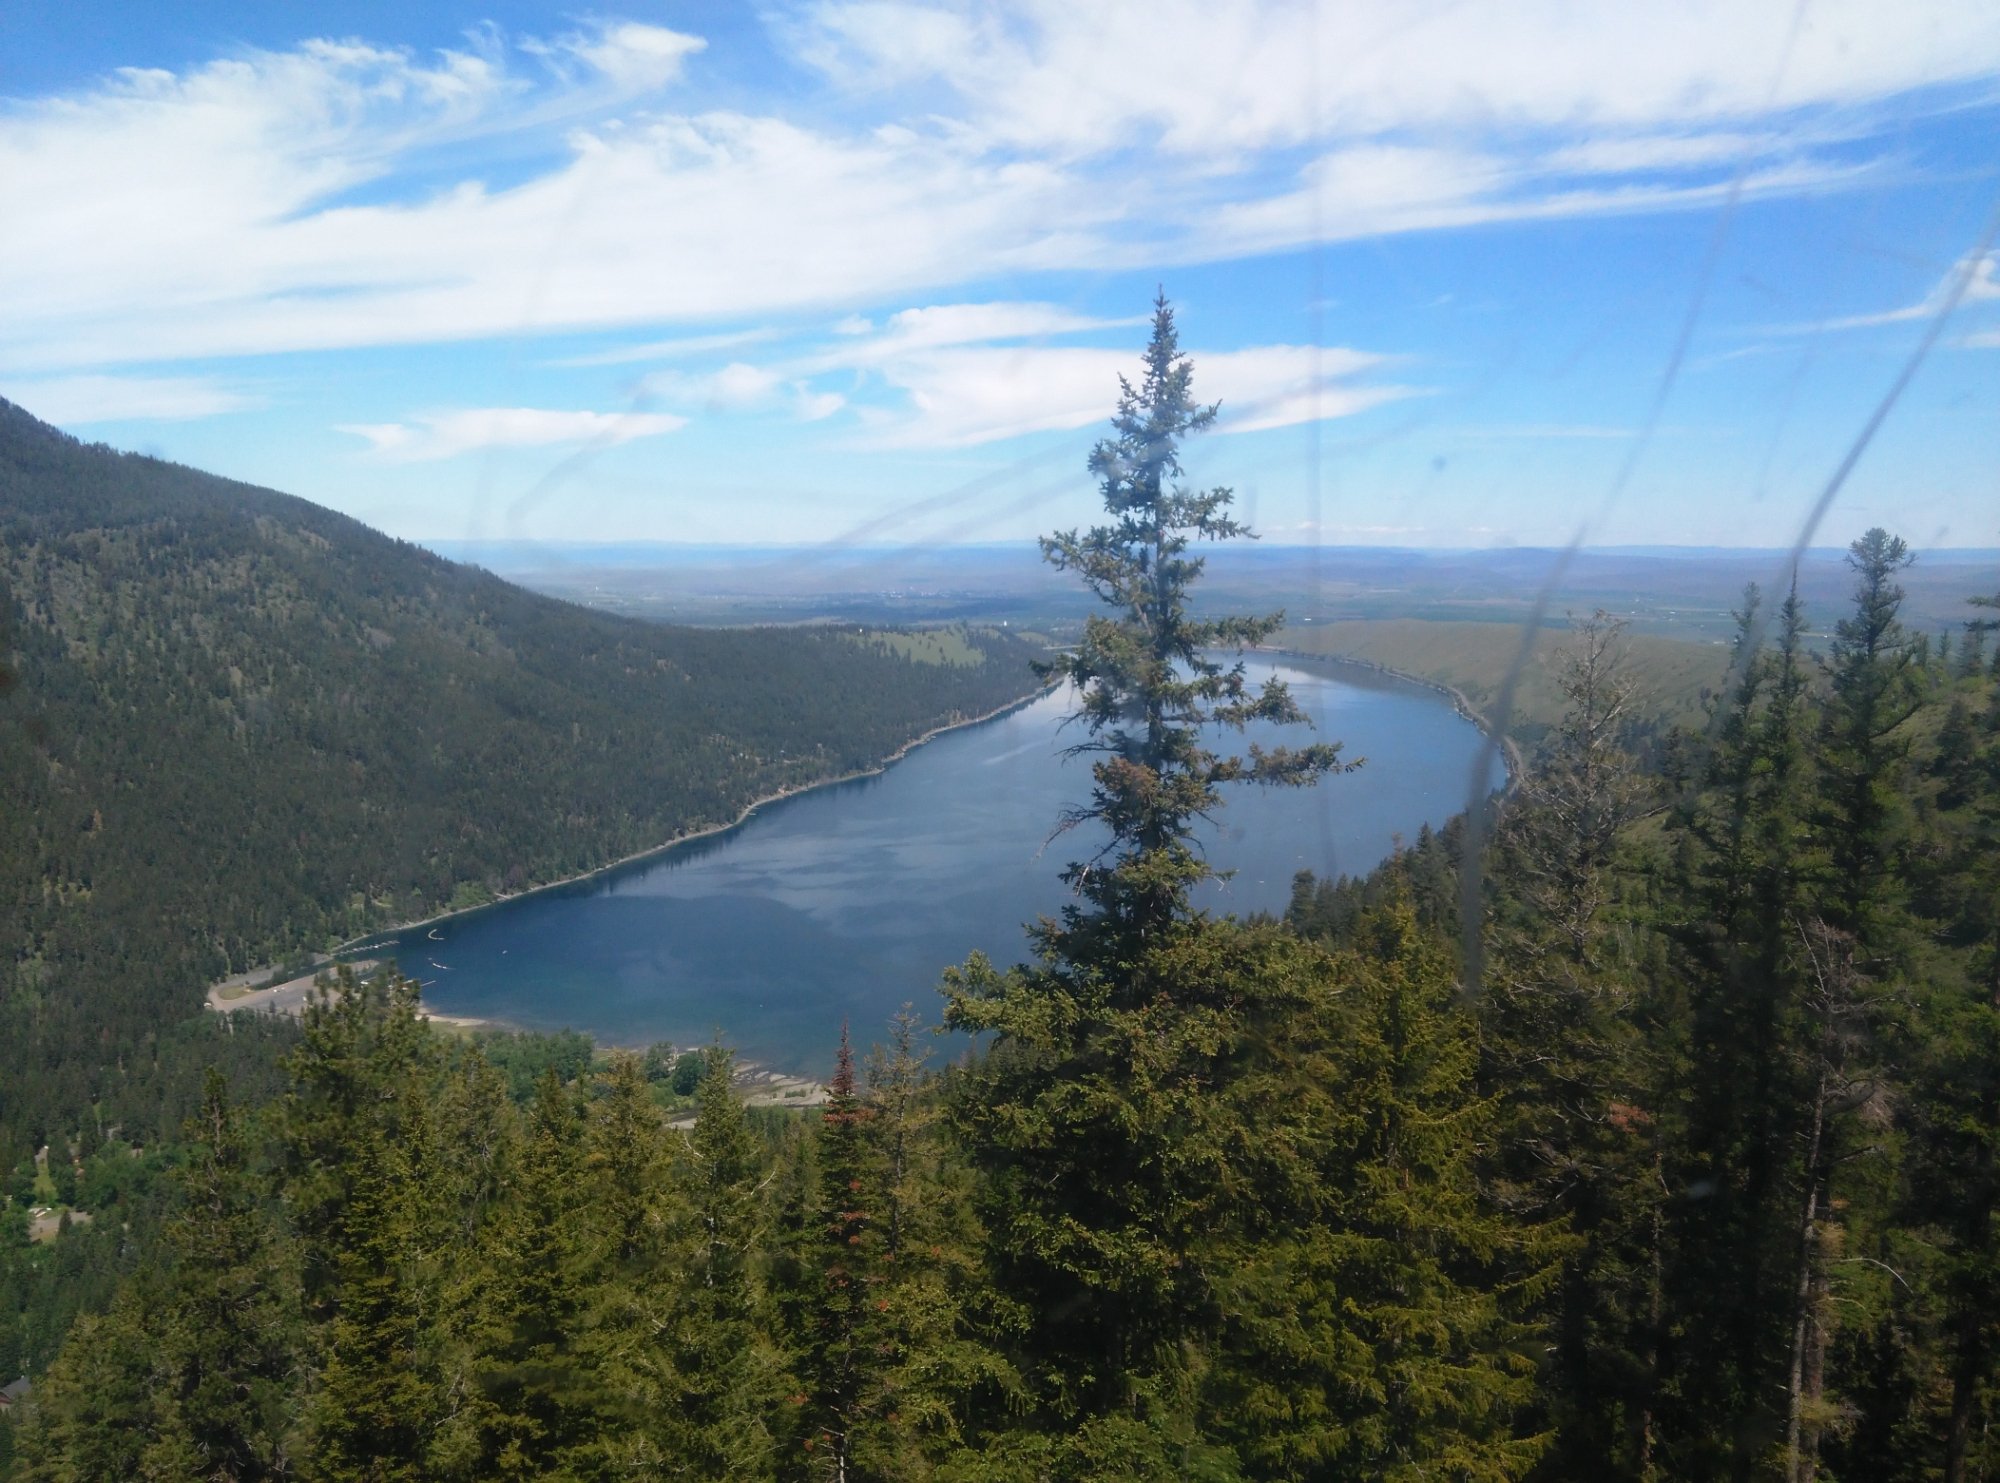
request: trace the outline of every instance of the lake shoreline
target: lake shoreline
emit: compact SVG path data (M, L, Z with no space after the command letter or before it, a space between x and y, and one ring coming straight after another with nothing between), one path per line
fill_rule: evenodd
M1455 686L1396 669L1382 663L1353 656L1310 652L1291 648L1258 645L1250 652L1295 660L1320 662L1337 667L1350 667L1438 693L1448 699L1457 714L1476 728L1488 742L1491 752L1500 756L1506 769L1507 782L1499 792L1505 797L1513 793L1525 771L1525 762L1514 739L1495 731L1489 719L1472 704L1467 696Z
M823 1105L829 1092L824 1082L767 1065L757 1060L737 1059L732 1080L749 1106L780 1106L801 1109ZM206 1008L220 1013L255 1013L299 1018L319 985L324 966L316 966L312 971L277 985L251 991L233 983L211 988ZM420 985L417 1016L434 1027L454 1035L475 1035L487 1032L520 1032L526 1028L501 1018L445 1013L422 1004ZM624 1053L640 1054L651 1047L613 1043L592 1035L595 1050L600 1057ZM348 965L363 975L380 964L365 962ZM703 1046L672 1044L677 1054L703 1050Z
M487 901L376 929L347 940L328 951L311 955L307 978L338 964L343 956L364 944L429 927L539 895L567 888L657 857L696 841L724 835L745 825L760 808L826 788L878 776L917 749L943 735L993 721L1045 698L1052 687L1044 685L985 713L935 727L907 741L876 764L840 775L758 796L745 805L732 820L674 836L668 840L579 873L496 896ZM283 964L273 964L235 974L209 987L206 997L210 1009L234 1008L234 1001L221 998L225 991L238 987L249 990L242 998L290 985L292 981L249 989L251 982L286 971ZM480 1023L495 1028L514 1028L501 1021L487 1020Z
M759 1064L742 1066L748 1080L767 1070L824 1077L824 1036L814 1037L809 1010L874 1022L878 1000L921 998L936 981L931 962L956 961L968 944L990 952L1016 947L1020 922L1050 910L1035 861L1048 844L1033 822L1073 797L1077 782L1041 753L1065 700L1044 687L977 715L926 728L869 767L752 799L731 818L576 876L473 907L432 914L405 927L343 944L343 958L398 956L421 976L426 955L461 971L422 992L441 996L440 1031L585 1028L602 1049L700 1041L698 1030L720 1017L730 1038ZM1248 874L1218 898L1216 910L1269 910L1266 886L1299 870L1365 872L1423 819L1435 828L1465 807L1470 771L1484 797L1515 782L1508 751L1499 783L1489 772L1499 748L1480 717L1448 687L1368 662L1274 646L1246 655L1261 673L1277 665L1321 730L1376 762L1362 791L1331 802L1315 836L1259 795L1234 832L1212 841ZM876 878L903 880L911 893L952 905L931 927L881 926ZM847 779L868 782L790 810L764 807ZM954 730L967 738L912 759L926 743ZM794 1083L776 1095L797 1102L812 1092ZM285 995L242 994L238 1008ZM1020 823L1023 801L1034 804L1036 818ZM588 943L565 936L587 922ZM980 770L1007 761L1005 774Z

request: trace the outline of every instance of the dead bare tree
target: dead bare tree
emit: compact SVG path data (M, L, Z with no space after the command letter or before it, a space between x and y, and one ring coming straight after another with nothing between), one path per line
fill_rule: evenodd
M1610 894L1611 867L1618 831L1647 809L1648 784L1622 742L1638 686L1630 674L1625 622L1600 610L1572 624L1573 639L1556 658L1557 683L1566 702L1564 714L1523 788L1513 831L1525 892L1566 956L1578 966L1589 960L1596 924Z
M1833 1329L1831 1273L1839 1259L1843 1235L1831 1186L1836 1168L1854 1153L1844 1148L1842 1123L1883 1096L1880 1083L1867 1073L1865 1051L1874 1005L1857 965L1854 938L1816 918L1796 925L1808 971L1804 1009L1810 1029L1804 1054L1810 1056L1811 1099L1806 1111L1802 1201L1796 1248L1795 1304L1788 1388L1786 1475L1789 1483L1815 1483L1821 1441L1833 1414L1825 1393L1825 1360Z

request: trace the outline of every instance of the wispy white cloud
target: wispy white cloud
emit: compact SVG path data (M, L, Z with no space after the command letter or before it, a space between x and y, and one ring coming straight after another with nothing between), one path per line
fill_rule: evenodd
M1386 364L1385 357L1334 347L1272 345L1206 355L1199 363L1211 396L1224 402L1216 427L1223 433L1243 433L1351 416L1391 401L1427 394L1423 388L1394 384L1349 384L1347 378Z
M816 391L805 381L793 382L792 388L795 398L795 409L800 420L810 422L823 420L836 414L848 405L848 398L841 393Z
M886 363L880 369L884 379L902 395L904 405L894 410L865 409L863 446L872 448L965 447L1030 433L1081 427L1104 417L1107 388L1115 388L1117 370L1129 369L1131 356L1114 351L1076 347L960 347L932 350Z
M419 414L407 422L339 425L338 430L366 439L373 454L391 462L435 461L482 449L538 447L574 443L612 445L673 432L686 425L685 417L661 413L613 413L525 408L485 408Z
M762 366L734 361L716 370L701 372L664 371L647 376L639 388L644 397L715 414L739 414L785 410L801 421L822 421L845 408L848 398L839 392L815 388L808 377L795 374L796 366Z
M1960 259L1919 302L1888 311L1840 318L1783 328L1790 333L1811 333L1823 330L1842 330L1890 325L1931 318L1948 301L1961 279L1966 280L1958 302L1960 308L1984 302L2000 301L2000 250L1975 259Z
M1031 433L1072 429L1100 422L1116 394L1119 378L1136 370L1132 349L1049 343L1144 324L1147 316L1103 319L1039 301L1000 301L915 306L892 313L880 324L854 318L835 324L830 337L764 365L736 362L708 371L665 370L645 377L640 393L673 405L715 412L786 410L807 421L851 410L862 425L858 444L871 449L967 447ZM1349 348L1269 345L1197 354L1198 396L1225 403L1218 429L1243 433L1350 415L1420 390L1396 385L1358 384L1354 378L1388 365L1388 357ZM822 383L830 378L847 389L834 391Z
M984 269L1028 269L1090 255L1089 228L1119 210L1051 167L981 156L947 134L888 130L845 136L740 113L574 117L593 90L561 80L536 84L508 69L506 53L448 55L433 67L399 52L313 42L295 52L216 63L184 75L128 74L83 97L46 100L0 114L0 176L9 198L36 206L0 214L0 363L42 368L362 345L415 343L547 330L706 320L884 296ZM483 184L468 160L457 183L414 199L395 199L400 160L439 141L557 115L567 118L566 159L505 189Z
M786 385L787 375L771 368L735 360L715 370L702 372L664 371L646 377L641 387L645 396L713 412L742 412L768 409L777 403Z
M686 58L706 48L703 39L653 25L624 21L602 26L594 32L574 33L552 44L529 43L525 49L543 57L559 60L570 56L623 92L635 95L658 89L679 78Z
M864 417L864 444L873 448L965 447L1030 433L1081 428L1103 422L1121 376L1134 372L1134 357L1127 349L1035 346L964 346L925 350L882 362L879 374L905 398L902 407L871 409ZM1382 365L1384 358L1348 349L1270 345L1225 352L1195 352L1199 398L1222 401L1218 432L1249 432L1352 415L1382 403L1419 393L1417 388L1387 384L1357 385L1348 378Z
M1783 135L1769 134L1758 135L1719 131L1699 134L1646 134L1595 138L1557 148L1546 155L1544 163L1552 170L1581 175L1600 175L1661 172L1753 161L1797 147Z
M1509 220L1700 208L1735 187L1748 196L1833 187L1867 177L1865 115L1871 103L2000 78L2000 35L1987 0L1821 1L1794 34L1791 7L1681 0L1581 9L1552 0L1414 10L1391 0L1324 6L1276 0L931 5L873 0L816 5L773 24L844 96L833 110L787 100L764 113L688 107L702 38L632 22L600 22L554 40L510 39L491 28L432 58L358 42L314 41L176 71L123 71L92 89L0 107L0 192L30 207L0 213L0 362L33 373L184 358L679 324L696 333L576 359L598 365L672 359L752 343L701 327L776 314L836 313L1016 273L1224 259L1333 240ZM967 319L851 325L884 359L995 338L966 305ZM1054 338L1097 323L1047 305L1012 308L1014 338ZM531 137L497 178L487 140ZM1833 110L1847 132L1838 152L1810 122Z
M175 315L225 309L232 301L387 286L367 269L367 235L345 240L345 226L370 216L338 205L343 194L392 177L411 152L507 131L569 124L590 112L632 101L648 74L619 58L656 49L674 34L625 25L567 43L560 51L588 62L591 73L540 90L508 68L506 54L488 34L479 50L447 51L426 65L404 51L349 42L307 41L291 52L245 54L177 74L158 69L124 69L90 92L13 105L0 114L0 173L11 199L34 207L7 212L0 230L0 262L17 297L10 319L73 317L112 307ZM387 281L406 285L440 281L416 252ZM478 198L481 188L469 180L444 198L462 203ZM617 75L615 87L596 72L606 67Z
M260 398L243 394L209 378L88 375L10 380L0 384L6 396L44 420L63 428L114 421L161 421L198 419L263 405Z
M1577 184L1539 159L1512 158L1458 148L1372 143L1337 150L1308 163L1292 189L1218 207L1195 224L1183 253L1198 258L1278 251L1316 241L1337 241L1495 223L1684 210L1714 205L1733 195L1742 199L1820 191L1866 177L1871 165L1797 160L1694 183L1671 183L1653 179Z
M777 337L777 330L768 327L750 329L704 335L679 337L553 360L551 364L558 367L577 368L644 363L695 357L765 342Z
M1325 6L1282 0L1133 0L922 3L914 0L831 0L810 8L794 29L803 55L845 86L880 90L939 83L962 101L969 126L1017 145L1094 153L1155 140L1176 154L1213 155L1410 130L1561 130L1579 133L1689 131L1815 106L1853 106L1931 85L1990 80L2000 65L2000 31L1985 0L1942 0L1891 10L1872 0L1823 0L1795 27L1795 7L1696 0L1577 7L1562 0L1423 6L1380 0Z
M869 424L874 446L959 446L1089 421L1116 387L1116 372L1101 374L1115 361L1130 366L1127 353L1080 348L1049 353L1051 340L1145 323L1145 316L1106 319L1037 301L1002 301L918 306L894 312L880 325L852 316L833 325L831 337L763 365L734 361L712 370L658 370L639 383L641 395L673 405L720 413L786 410L801 420L818 422L853 405ZM891 409L815 383L828 376L890 390L897 405ZM1073 396L1072 378L1095 372L1095 397ZM1006 383L1017 375L1027 384L1009 387Z
M867 321L845 322L837 328L856 340L830 349L823 359L830 365L855 366L880 364L925 351L959 345L1011 341L1042 341L1110 328L1121 328L1148 322L1146 316L1103 318L1083 315L1056 305L1036 302L1008 301L948 304L905 309L892 314L878 334Z

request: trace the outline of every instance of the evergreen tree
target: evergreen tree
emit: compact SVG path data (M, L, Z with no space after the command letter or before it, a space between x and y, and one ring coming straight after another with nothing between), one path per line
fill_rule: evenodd
M502 1218L494 1223L488 1273L481 1296L474 1376L480 1394L477 1425L480 1449L475 1476L499 1479L574 1479L598 1439L594 1379L580 1368L581 1332L591 1292L591 1218L578 1210L587 1190L582 1181L583 1128L574 1094L549 1070L538 1084L515 1177Z
M1174 974L1175 945L1199 930L1188 895L1208 874L1192 836L1231 780L1303 785L1339 764L1334 744L1221 756L1204 745L1202 727L1302 719L1281 682L1253 693L1243 665L1216 662L1209 651L1255 643L1277 628L1279 617L1196 619L1187 597L1203 566L1191 543L1244 536L1226 488L1192 491L1179 484L1181 440L1212 425L1217 409L1192 400L1192 363L1179 352L1172 310L1158 299L1139 386L1122 378L1113 431L1090 455L1111 523L1044 539L1043 554L1056 568L1075 572L1113 615L1094 614L1075 650L1042 670L1077 686L1086 739L1073 750L1094 757L1092 802L1067 814L1063 825L1100 827L1108 838L1096 855L1064 873L1082 901L1032 931L1039 964L1002 975L977 958L947 977L948 1024L994 1037L991 1051L964 1078L953 1105L955 1129L987 1176L984 1196L1003 1288L1034 1313L1033 1376L1051 1419L1073 1434L1079 1459L1175 1445L1168 1420L1186 1409L1186 1345L1211 1319L1207 1275L1187 1254L1214 1218L1223 1155L1212 1088L1236 1004Z
M1621 831L1647 810L1649 789L1624 741L1636 694L1622 624L1600 611L1578 622L1554 666L1566 707L1496 831L1487 980L1477 1003L1482 1088L1500 1103L1499 1133L1486 1169L1493 1197L1544 1240L1567 1247L1560 1282L1549 1292L1546 1312L1554 1329L1543 1399L1556 1425L1554 1464L1560 1472L1585 1465L1644 1471L1657 1407L1655 1295L1661 1243L1657 1066L1638 1034L1647 984L1613 926L1624 882L1618 858Z
M589 1105L584 1144L585 1172L593 1210L603 1234L602 1256L608 1274L645 1273L658 1262L664 1239L664 1212L662 1204L670 1154L664 1128L638 1056L624 1051L613 1055L601 1082L600 1095Z
M143 1478L144 1454L156 1420L147 1315L150 1293L136 1282L122 1290L108 1314L80 1317L62 1353L38 1386L32 1414L20 1440L17 1476L25 1483L98 1483L102 1480Z
M1982 618L1964 621L1963 628L1968 634L1977 636L2000 629L2000 619ZM1975 596L1968 599L1969 604L1988 610L2000 610L2000 594Z
M1978 718L1964 696L1952 697L1931 769L1939 784L1938 802L1953 826L1938 824L1928 851L1940 857L1928 889L1943 936L1963 952L1963 971L1933 971L1924 989L1922 1031L1911 1046L1910 1098L1914 1127L1907 1219L1925 1229L1940 1255L1941 1335L1948 1398L1942 1419L1941 1475L1950 1483L1981 1476L1978 1466L1995 1460L1987 1437L1992 1413L1996 1334L2000 1334L2000 1082L2000 687L1993 687Z
M412 1211L409 1232L411 1265L424 1320L420 1366L441 1398L441 1413L426 1454L438 1477L465 1477L472 1473L481 1454L482 1391L477 1377L491 1271L488 1256L497 1239L493 1228L504 1221L523 1130L502 1073L474 1046L454 1058L434 1099L410 1107L413 1184L424 1191L422 1211Z
M1853 939L1815 918L1798 926L1808 978L1803 1007L1804 1031L1798 1051L1806 1094L1801 1121L1801 1207L1794 1220L1792 1269L1787 1289L1791 1307L1786 1394L1786 1427L1781 1456L1787 1483L1814 1483L1824 1441L1841 1416L1837 1387L1830 1381L1828 1360L1839 1324L1834 1275L1847 1247L1850 1200L1839 1180L1852 1184L1870 1112L1878 1108L1884 1089L1870 1061L1876 1004L1858 967Z
M1075 650L1037 670L1075 685L1088 738L1072 751L1094 757L1092 802L1065 817L1065 826L1100 823L1111 839L1094 860L1070 865L1064 878L1092 908L1066 911L1062 930L1044 936L1043 950L1081 966L1115 968L1188 915L1188 892L1210 874L1192 843L1193 826L1220 805L1219 784L1241 780L1293 786L1310 783L1338 764L1338 743L1268 750L1253 744L1247 758L1220 756L1202 744L1201 727L1220 724L1240 730L1254 721L1301 724L1306 719L1275 677L1253 695L1241 661L1225 667L1209 651L1255 645L1282 625L1282 614L1198 620L1188 610L1188 594L1206 559L1188 554L1193 542L1249 537L1251 532L1228 513L1234 496L1226 487L1194 492L1181 486L1180 443L1212 426L1219 404L1201 406L1192 399L1193 362L1179 352L1174 316L1163 295L1157 301L1139 387L1121 377L1113 437L1099 442L1088 460L1113 523L1043 538L1043 556L1059 570L1073 571L1116 616L1092 615ZM1139 1001L1136 983L1117 996L1122 1005Z
M418 1365L425 1339L406 1238L413 1191L403 1150L394 1143L369 1141L345 1152L342 1183L348 1204L330 1252L321 1254L322 1302L332 1310L322 1341L324 1355L309 1405L306 1476L318 1483L417 1483L430 1475L427 1460L436 1413L435 1398Z
M680 1135L665 1128L639 1057L615 1053L587 1115L584 1136L585 1197L572 1215L589 1216L595 1229L591 1308L583 1321L584 1368L590 1373L599 1425L594 1449L603 1470L614 1475L654 1476L668 1469L668 1459L659 1451L651 1420L677 1392L668 1359L659 1340L675 1301L670 1254L674 1217L669 1194Z
M763 1151L733 1086L734 1058L719 1042L706 1049L696 1117L685 1160L680 1162L678 1289L665 1336L676 1390L655 1420L661 1453L692 1476L752 1479L772 1476L775 1467L773 1427L781 1401L768 1342L761 1337L754 1264L764 1225L760 1187L766 1171Z
M1216 1433L1234 1442L1249 1477L1503 1480L1524 1476L1548 1440L1516 1431L1516 1420L1534 1393L1539 1342L1525 1315L1556 1271L1547 1234L1495 1210L1481 1192L1476 1157L1497 1135L1496 1105L1476 1089L1477 1047L1445 950L1424 936L1406 899L1366 912L1334 958L1284 939L1222 943L1236 972L1265 982L1252 1035L1264 1050L1263 1067L1229 1092L1237 1148L1229 1163L1226 1259L1219 1263L1224 1333L1204 1397Z
M371 1179L388 1178L385 1149L403 1143L402 1115L414 1104L404 1094L427 1083L438 1059L435 1044L418 1014L417 985L392 972L362 978L343 965L330 981L324 980L302 1010L302 1040L284 1060L290 1083L278 1107L277 1119L286 1211L298 1239L307 1319L319 1325L329 1320L337 1304L342 1254L349 1246L346 1227L352 1217L375 1218L362 1208L354 1182L370 1156Z
M1853 936L1865 954L1882 950L1892 904L1894 875L1889 866L1901 814L1897 770L1904 748L1895 734L1918 704L1912 644L1898 616L1905 593L1895 577L1913 561L1905 542L1876 526L1851 544L1847 562L1855 575L1854 612L1837 623L1828 661L1830 690L1820 748L1821 792L1825 813L1822 828L1830 858L1826 916L1831 924Z
M293 1362L292 1311L264 1209L250 1170L243 1132L220 1073L209 1072L201 1110L186 1130L193 1156L178 1176L182 1204L163 1232L172 1278L153 1345L158 1425L144 1462L146 1475L243 1483L284 1476L289 1470L285 1434L285 1387Z
M966 1457L965 1447L990 1438L988 1426L1009 1421L1020 1396L1019 1377L990 1342L1013 1328L1020 1306L994 1287L980 1259L982 1234L973 1216L969 1171L943 1137L940 1086L927 1072L915 1015L907 1007L891 1020L889 1041L870 1055L864 1104L871 1114L859 1124L866 1142L873 1217L861 1233L872 1272L873 1312L868 1315L866 1372L861 1379L851 1450L857 1478L920 1479Z
M1566 705L1554 733L1522 784L1522 804L1511 819L1511 890L1532 912L1539 931L1517 938L1516 948L1538 957L1552 947L1580 971L1590 971L1610 894L1613 858L1619 832L1645 810L1649 785L1624 742L1636 702L1622 621L1600 610L1572 624L1572 638L1558 656L1556 679Z
M330 1483L383 1483L426 1476L428 1454L443 1416L434 1376L424 1364L430 1339L426 1226L437 1217L435 1194L417 1176L431 1163L426 1112L439 1057L435 1039L419 1017L416 985L391 972L361 979L344 967L304 1006L301 1041L285 1062L292 1082L277 1110L284 1206L297 1242L304 1314L310 1326L307 1353L317 1375L306 1402L307 1474Z
M1671 821L1680 859L1667 914L1685 987L1686 1041L1673 1114L1679 1119L1664 1176L1670 1187L1690 1192L1670 1205L1666 1327L1672 1331L1670 1451L1680 1467L1745 1477L1783 1430L1784 1369L1792 1320L1789 1276L1795 1268L1795 1215L1802 1193L1804 988L1796 934L1810 857L1804 617L1794 583L1779 611L1775 646L1760 651L1754 591L1746 596L1732 668L1736 681L1688 800Z
M818 1193L813 1205L815 1231L813 1289L815 1299L802 1366L806 1375L808 1443L816 1458L814 1471L845 1483L852 1470L853 1442L871 1376L872 1321L880 1275L876 1262L870 1192L876 1184L868 1165L871 1148L866 1126L875 1113L859 1096L847 1025L843 1023L818 1142Z

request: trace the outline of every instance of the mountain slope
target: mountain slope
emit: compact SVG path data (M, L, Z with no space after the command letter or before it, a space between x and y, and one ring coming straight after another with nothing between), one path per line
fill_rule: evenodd
M19 681L0 704L0 926L0 1136L27 1098L10 1072L72 1084L83 1068L114 1064L163 1020L193 1009L210 978L493 892L575 873L734 815L755 796L867 767L924 730L996 707L1033 687L1024 645L989 633L968 634L974 663L918 663L888 643L824 629L694 630L619 619L531 593L294 498L76 441L0 401L0 629L0 654Z

